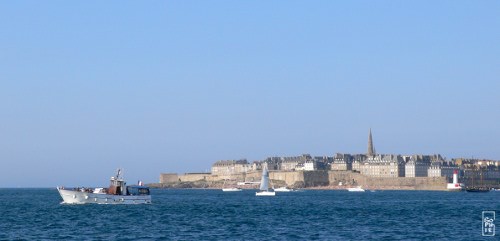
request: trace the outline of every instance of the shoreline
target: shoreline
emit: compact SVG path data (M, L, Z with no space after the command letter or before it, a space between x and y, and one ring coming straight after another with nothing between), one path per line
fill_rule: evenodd
M450 192L446 189L418 189L410 187L398 187L394 186L382 187L374 187L366 186L368 187L361 187L367 191L371 190L380 191L439 191ZM187 189L202 190L219 190L223 188L221 187L180 187L166 186L160 187L156 184L145 184L149 187L153 189L184 189L189 190ZM347 188L352 188L358 186L315 186L313 187L296 188L296 190L322 190L343 191L347 191ZM240 187L241 189L246 190L257 190L259 187Z

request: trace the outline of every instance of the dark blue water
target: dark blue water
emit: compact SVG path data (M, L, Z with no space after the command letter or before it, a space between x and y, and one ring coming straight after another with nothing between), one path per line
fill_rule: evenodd
M481 215L483 210L500 210L500 192L480 193L462 193L422 191L383 191L359 193L351 193L344 191L321 191L311 190L289 193L279 193L274 197L255 197L255 191L246 190L238 193L224 193L219 190L152 190L153 204L149 205L63 205L59 204L62 200L55 189L0 189L0 240L11 239L39 240L46 239L81 240L87 239L108 240L228 240L392 240L407 239L496 240L500 234L493 238L481 237ZM500 226L500 218L496 218L495 225Z

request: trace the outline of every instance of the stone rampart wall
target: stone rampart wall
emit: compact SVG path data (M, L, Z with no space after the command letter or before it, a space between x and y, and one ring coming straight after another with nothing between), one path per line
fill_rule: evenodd
M330 186L332 188L341 188L344 186L362 186L367 189L385 189L424 190L446 190L447 181L445 177L398 177L391 178L369 177L356 172L348 171L270 171L269 175L271 180L277 185L284 185L297 188L304 187ZM260 171L255 171L244 174L224 175L212 175L205 173L189 173L182 175L171 173L162 173L160 176L160 183L192 182L203 181L208 182L208 185L215 185L227 179L232 181L231 183L246 181L249 182L256 182L260 181L262 175ZM338 184L342 183L342 186Z
M302 174L304 178L304 186L307 187L324 186L328 186L329 184L329 176L328 171L303 171Z
M447 182L446 177L399 177L389 178L371 177L365 176L355 172L347 171L330 171L328 173L330 185L334 186L338 186L341 181L343 186L362 186L368 189L394 189L417 190L446 190Z
M178 174L174 173L161 173L160 176L160 183L172 183L177 182L179 181L179 177Z
M206 179L210 178L211 174L207 174L193 173L187 173L183 175L179 175L179 178L181 182L193 182L203 180L208 180Z
M269 175L269 176L271 180L275 180L284 181L287 186L292 186L297 184L295 183L304 183L304 178L303 171L271 171Z

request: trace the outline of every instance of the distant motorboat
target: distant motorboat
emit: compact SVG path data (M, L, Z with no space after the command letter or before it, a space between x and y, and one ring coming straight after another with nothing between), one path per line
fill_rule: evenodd
M358 186L358 187L351 188L347 188L348 191L351 192L364 192L366 191L362 188L360 187L362 186Z
M468 192L489 192L490 190L489 188L483 187L467 187L465 190Z
M232 188L223 188L222 191L225 192L234 192L243 191L241 190L243 189L234 187Z
M242 189L237 187L225 187L226 185L226 181L228 180L224 180L222 191L225 192L233 192L242 191Z
M286 187L282 187L274 189L275 192L290 192L295 191L294 189L290 189Z
M121 169L118 169L117 175L112 177L111 178L109 188L74 188L56 187L63 200L63 204L88 204L92 203L97 204L151 204L151 197L149 187L143 186L141 182L137 185L126 186L126 183L121 176Z
M270 190L269 187L269 173L266 166L264 166L261 180L260 191L258 192L256 192L256 196L275 196L275 192Z

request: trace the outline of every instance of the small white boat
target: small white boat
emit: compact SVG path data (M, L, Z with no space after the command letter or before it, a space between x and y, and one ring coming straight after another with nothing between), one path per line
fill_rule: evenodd
M242 189L237 187L231 186L226 186L226 182L230 180L231 179L225 179L223 185L222 191L225 192L233 192L242 191Z
M233 187L235 188L223 188L222 191L225 192L235 192L242 191L242 189L240 188Z
M290 189L286 187L282 187L274 189L275 192L290 192L295 191L294 189Z
M64 204L87 204L91 203L98 204L151 204L151 195L148 187L140 185L136 185L126 186L126 183L120 175L122 170L118 169L117 175L111 178L109 188L72 188L56 187L61 196Z
M362 186L358 186L358 187L351 188L347 188L348 191L351 192L365 192L365 190L360 187Z
M259 189L261 190L260 192L256 192L256 196L275 196L275 192L270 190L269 187L269 173L266 166L264 166L261 180L261 184Z

